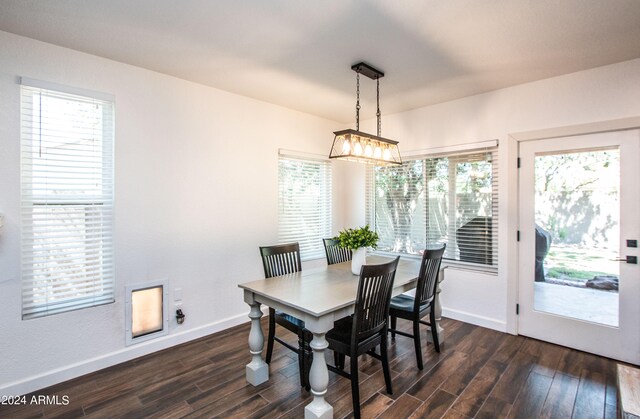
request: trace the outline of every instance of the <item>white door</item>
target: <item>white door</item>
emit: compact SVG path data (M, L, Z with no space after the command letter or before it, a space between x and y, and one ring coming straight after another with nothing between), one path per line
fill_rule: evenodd
M640 253L640 130L625 130L612 132L521 142L519 146L519 208L518 299L519 307L518 328L519 334L635 364L640 364L640 266L637 262Z

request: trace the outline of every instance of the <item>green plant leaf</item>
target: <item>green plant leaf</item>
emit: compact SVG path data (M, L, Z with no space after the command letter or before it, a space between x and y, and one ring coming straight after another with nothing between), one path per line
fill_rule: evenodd
M350 250L355 250L362 247L369 247L376 248L379 238L378 234L370 229L368 224L363 227L357 228L358 229L349 228L339 232L339 234L335 238L338 242L340 247L349 249Z

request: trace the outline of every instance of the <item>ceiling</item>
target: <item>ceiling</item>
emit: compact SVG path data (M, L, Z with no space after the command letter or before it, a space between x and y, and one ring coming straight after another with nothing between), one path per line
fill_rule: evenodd
M355 115L355 73L349 69L352 64L364 60L387 73L381 81L381 114L394 113L514 85L640 57L640 0L369 0L325 0L321 1L275 0L1 0L0 5L0 30L17 34L153 70L343 123L352 123ZM364 77L361 83L363 100L362 117L369 118L375 115L375 82Z

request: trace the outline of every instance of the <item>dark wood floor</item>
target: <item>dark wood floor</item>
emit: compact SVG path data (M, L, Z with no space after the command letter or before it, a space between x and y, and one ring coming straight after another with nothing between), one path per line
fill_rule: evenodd
M362 416L386 418L505 418L615 418L617 406L615 361L523 337L509 335L452 320L444 319L447 337L440 354L435 353L431 344L425 344L425 367L422 372L417 369L411 340L400 337L390 347L394 395L386 394L379 362L366 356L362 360L361 384ZM54 406L0 407L0 417L133 417L175 418L182 417L301 418L311 396L299 387L297 362L294 354L276 344L269 382L256 387L246 384L243 367L249 360L247 341L249 326L245 324L208 337L103 370L36 392L36 395L69 396L69 405ZM335 418L350 416L352 411L349 381L330 372L330 384L327 399L333 405Z

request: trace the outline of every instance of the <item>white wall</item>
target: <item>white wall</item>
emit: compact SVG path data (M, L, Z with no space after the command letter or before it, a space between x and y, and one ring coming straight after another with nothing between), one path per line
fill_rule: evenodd
M383 116L383 136L400 141L401 153L432 148L451 146L495 139L499 140L500 189L499 194L499 272L497 277L483 273L447 269L442 289L443 315L484 326L515 333L517 324L515 315L517 260L517 171L516 167L517 143L513 138L516 133L543 130L551 133L568 135L629 125L625 123L617 124L616 119L640 117L640 59L621 63L521 85L397 114ZM355 183L351 190L360 192L352 196L354 203L345 202L344 206L358 208L364 206L364 177L351 176ZM375 130L375 121L367 120L363 130ZM536 135L516 135L520 138L536 138Z
M278 147L327 155L337 123L128 65L0 32L0 210L7 218L0 239L0 394L19 394L248 320L248 309L236 284L263 276L257 246L277 242L277 169ZM115 205L116 303L22 322L19 253L19 94L18 75L109 93L116 96ZM182 287L186 323L179 327L172 318L169 337L125 349L123 294L125 285L160 278L169 279L171 289ZM334 200L336 228L342 228L340 193Z
M277 148L284 148L326 154L336 123L131 66L0 32L0 213L6 214L6 225L0 238L0 394L23 393L245 321L247 310L236 284L263 275L256 246L276 241L277 217ZM28 321L20 320L19 211L19 75L110 93L116 95L116 255L117 303ZM532 83L393 115L383 115L383 136L399 140L402 152L495 139L500 139L500 264L498 277L458 270L447 275L443 287L443 314L502 330L515 331L515 264L516 196L515 192L517 143L509 137L513 133L640 116L640 59ZM123 291L126 284L166 277L173 288L182 287L187 320L184 326L171 325L171 334L165 338L125 349ZM334 165L334 230L364 223L364 169L359 165L340 163ZM373 121L364 121L363 130L374 130Z

